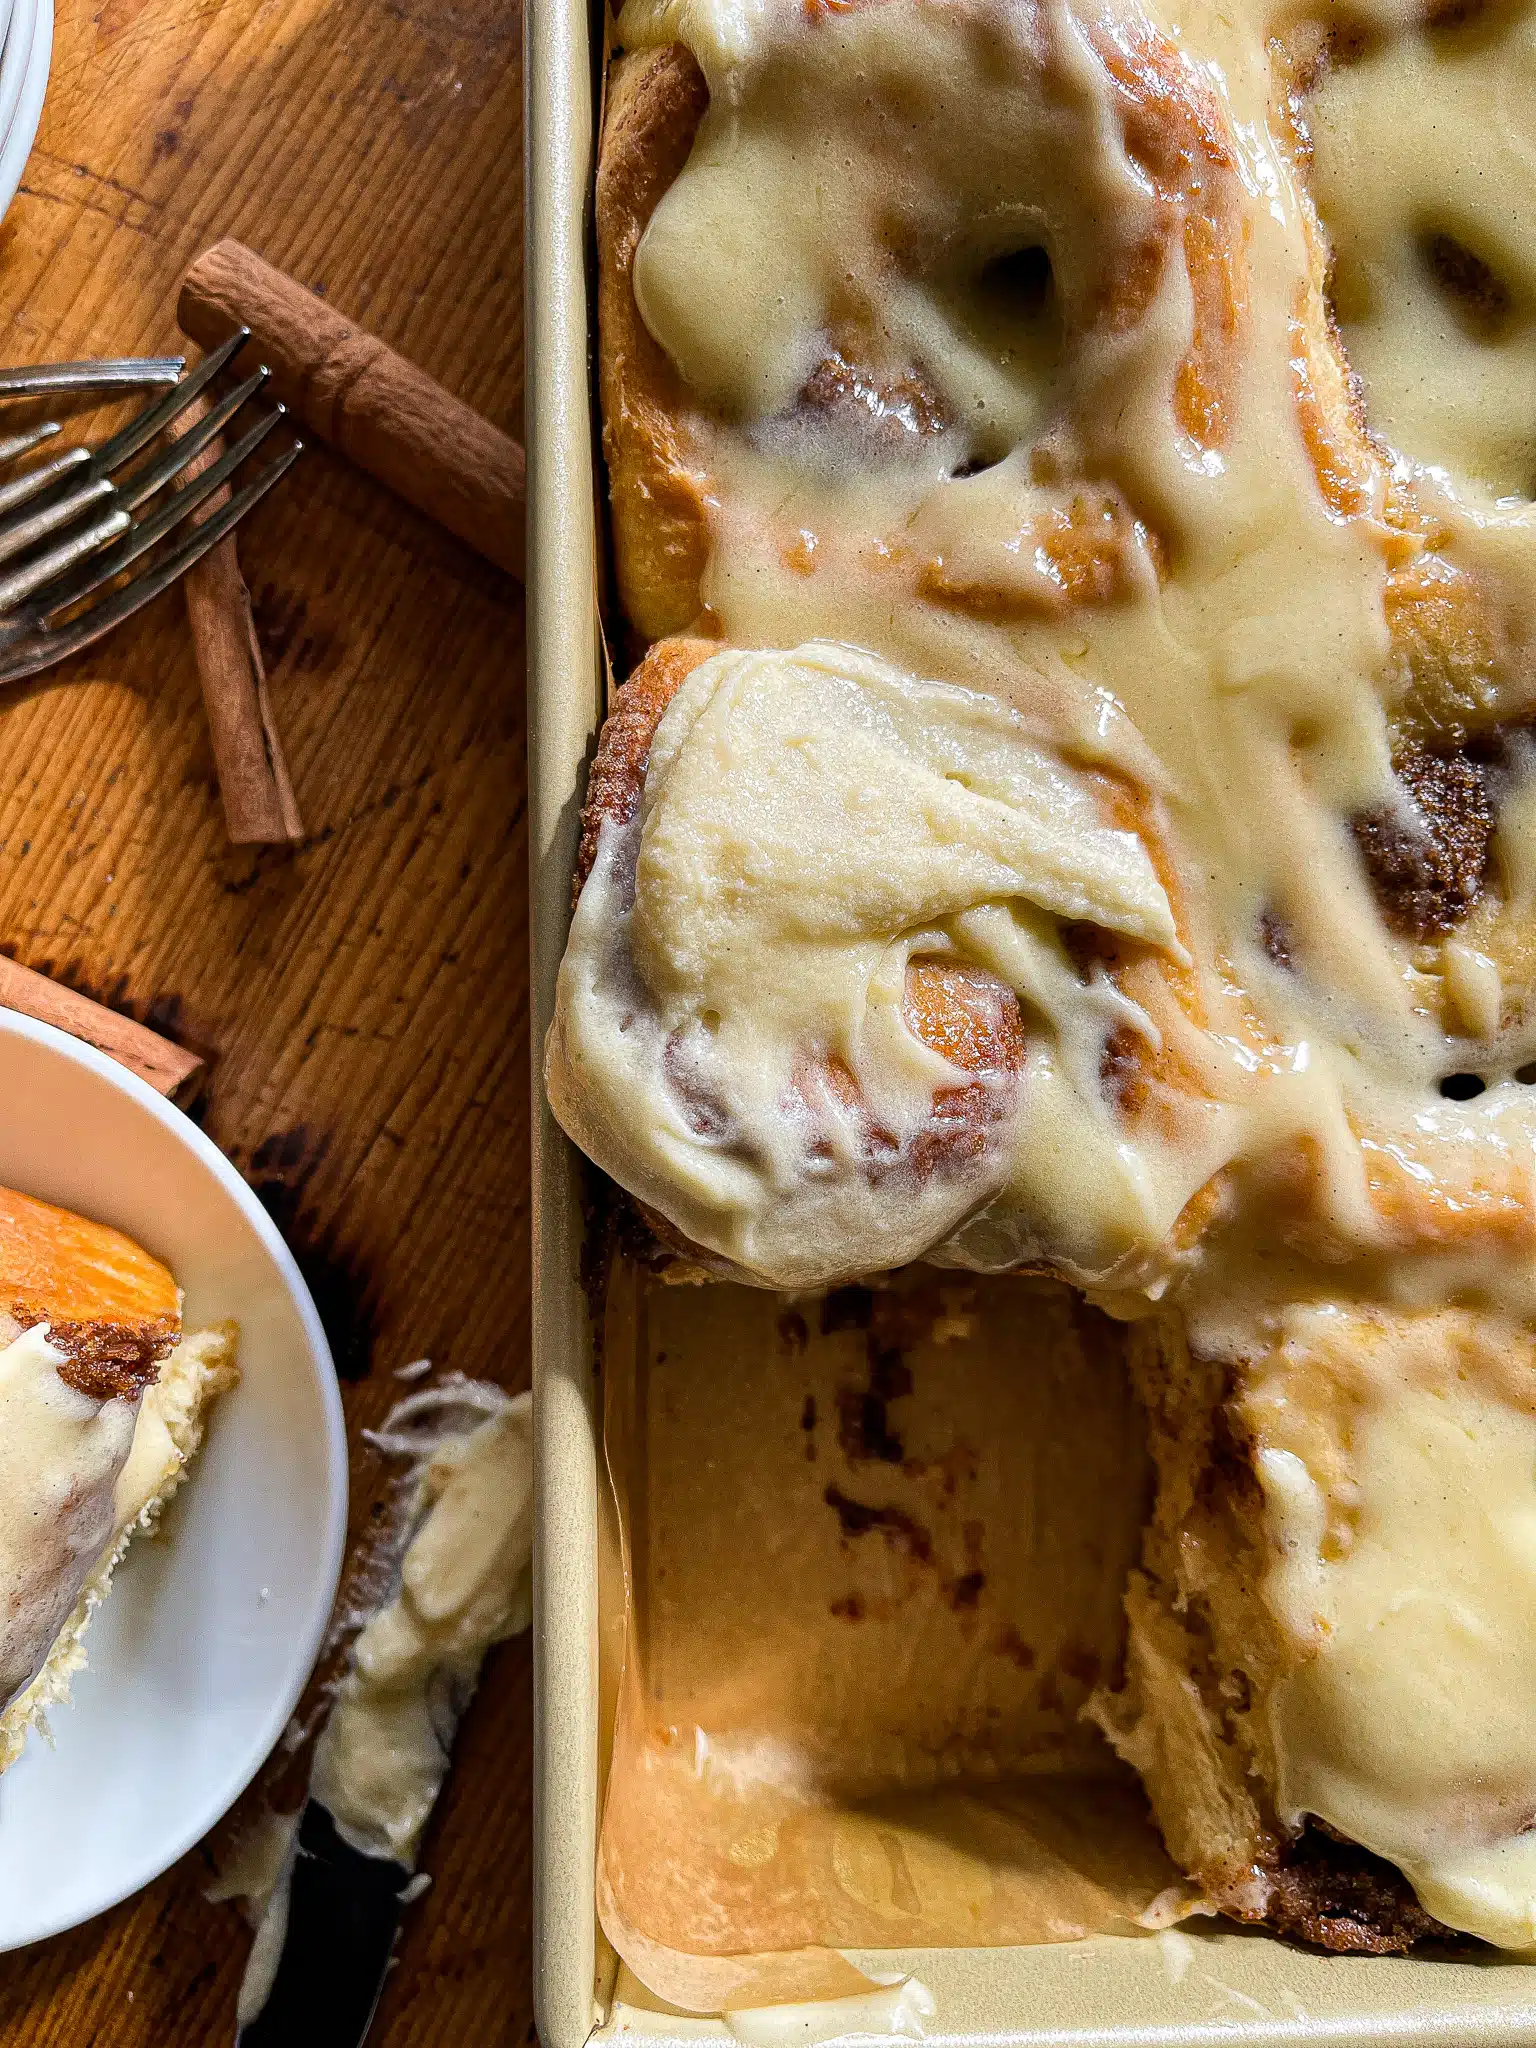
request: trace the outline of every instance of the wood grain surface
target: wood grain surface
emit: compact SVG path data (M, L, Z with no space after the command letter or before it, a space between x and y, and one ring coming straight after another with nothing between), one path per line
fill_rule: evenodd
M385 1476L358 1434L402 1391L391 1371L419 1356L518 1388L527 1383L527 1022L521 589L321 448L312 450L241 532L276 713L309 837L294 850L226 846L180 593L170 592L91 654L0 700L0 947L153 1024L207 1058L204 1125L261 1192L306 1268L337 1352L353 1439L354 1531L366 1529ZM176 283L191 256L231 233L328 296L502 427L521 437L520 11L506 0L60 0L50 97L21 192L0 229L0 361L174 348ZM463 1731L455 1774L425 1851L433 1886L415 1907L372 2039L391 2048L532 2040L529 1943L530 1659L526 1637L497 1651ZM207 1849L104 1918L0 1963L0 2048L191 2048L229 2040L248 1937L235 1908L206 1903Z

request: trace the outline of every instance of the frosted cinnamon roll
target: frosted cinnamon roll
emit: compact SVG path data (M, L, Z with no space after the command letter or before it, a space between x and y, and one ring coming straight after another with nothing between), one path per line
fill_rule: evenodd
M1107 1262L1140 1249L1142 1201L1116 1155L1105 1062L1155 1071L1159 1034L1142 1007L1117 986L1110 957L1182 959L1170 900L1114 783L1042 746L1017 713L990 696L916 678L855 649L819 643L788 652L742 652L698 640L659 643L617 700L594 765L584 822L577 902L545 1061L550 1100L567 1130L686 1250L767 1285L818 1285L926 1255L997 1266ZM1067 1181L1100 1183L1076 1223L1058 1220Z
M1532 1752L1536 1586L1536 1346L1527 1323L1454 1306L1408 1311L1321 1297L1288 1305L1244 1357L1201 1355L1175 1319L1140 1325L1133 1346L1160 1476L1157 1504L1128 1596L1129 1646L1124 1682L1090 1709L1142 1776L1171 1851L1227 1913L1333 1949L1384 1953L1460 1929L1512 1950L1536 1947Z

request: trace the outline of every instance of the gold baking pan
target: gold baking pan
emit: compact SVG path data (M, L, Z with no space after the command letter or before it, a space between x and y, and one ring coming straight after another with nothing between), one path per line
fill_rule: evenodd
M670 2011L644 1993L601 1936L595 1907L604 1718L599 1699L600 1553L609 1536L600 1450L600 1396L580 1275L581 1232L577 1161L546 1107L538 1071L567 924L581 793L603 701L589 292L594 118L599 93L604 25L581 0L533 0L526 12L528 573L533 1041L533 1330L536 1450L535 1997L542 2048L571 2048L628 2033L662 2044L718 2038L774 2044L884 2031L886 2007L736 2012L729 2019ZM1536 2040L1536 1973L1517 1959L1417 1960L1316 1955L1204 1918L1157 1933L1095 1934L1084 1940L1015 1947L848 1950L850 1961L872 1976L916 1976L931 1996L931 2014L906 2006L902 2030L946 2043L1105 2044L1126 2048L1186 2048L1219 2041L1249 2048L1305 2043L1529 2044Z

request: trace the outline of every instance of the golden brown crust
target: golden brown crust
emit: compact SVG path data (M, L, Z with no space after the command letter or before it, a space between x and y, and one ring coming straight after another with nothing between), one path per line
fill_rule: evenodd
M603 727L588 783L575 876L575 894L579 894L595 862L599 837L605 823L627 824L639 800L651 744L665 708L690 673L719 647L703 639L680 637L655 644L629 680L619 687Z
M709 98L704 78L691 54L681 44L619 57L610 68L596 187L598 274L599 377L617 579L625 613L648 642L694 625L701 610L699 586L708 550L707 477L687 437L685 393L673 366L644 326L635 300L632 277L635 252L656 205L685 164Z
M1403 735L1430 746L1455 745L1465 733L1486 728L1495 714L1498 678L1508 667L1508 653L1496 617L1472 576L1438 556L1426 553L1393 570L1386 586L1385 607L1392 659L1389 702L1394 725Z
M181 1325L179 1289L168 1270L121 1233L25 1195L0 1188L0 1306L21 1329L47 1322L51 1342L70 1356L58 1375L68 1384L95 1399L135 1398L156 1378L159 1366L179 1338Z
M1120 330L1141 318L1175 249L1181 250L1191 289L1193 323L1190 347L1175 376L1175 414L1183 431L1197 447L1224 447L1233 425L1240 339L1247 319L1247 277L1236 208L1237 156L1229 124L1219 103L1168 35L1133 17L1110 29L1102 23L1090 34L1096 53L1116 88L1127 151L1152 182L1162 218L1160 236L1112 266L1106 287L1109 325Z

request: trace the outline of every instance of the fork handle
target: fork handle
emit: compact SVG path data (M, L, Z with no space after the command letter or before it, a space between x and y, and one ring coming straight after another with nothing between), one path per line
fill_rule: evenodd
M413 365L237 241L225 240L198 258L186 275L177 309L181 330L205 347L214 346L243 324L253 333L245 358L270 365L273 391L311 430L491 561L520 579L523 575L525 474L523 449Z

